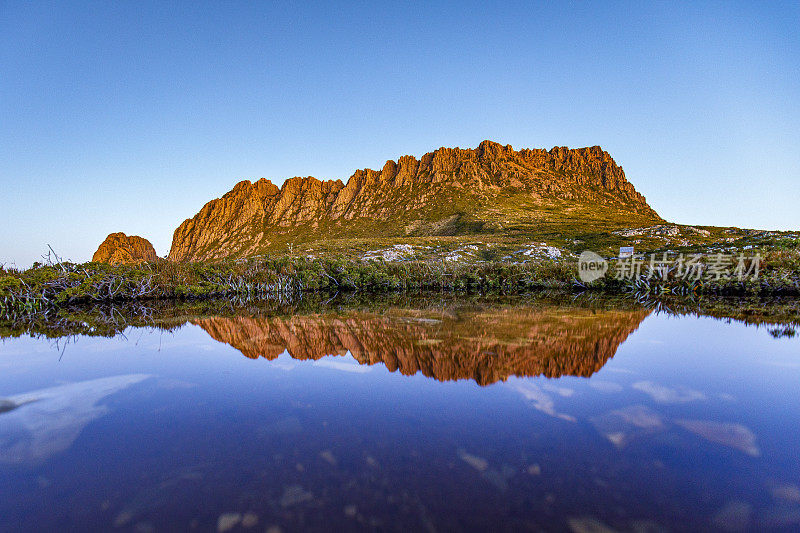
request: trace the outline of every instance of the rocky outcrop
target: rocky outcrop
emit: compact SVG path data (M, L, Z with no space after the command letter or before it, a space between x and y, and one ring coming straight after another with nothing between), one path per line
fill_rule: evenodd
M102 262L114 264L125 263L135 263L143 261L153 261L158 259L154 248L148 240L138 236L128 236L121 232L109 234L94 254L92 260L94 262Z
M321 181L312 177L287 179L280 188L265 179L241 182L221 198L208 202L196 216L183 222L175 231L169 257L174 260L194 260L251 255L269 249L279 242L312 240L339 235L365 234L371 236L409 235L421 227L447 234L472 233L525 221L538 204L561 201L563 205L583 204L630 214L635 219L651 225L662 220L626 179L622 168L600 147L514 150L511 146L484 140L476 149L442 148L421 157L403 156L397 161L387 161L380 171L366 169L356 171L345 184L341 181Z
M231 345L247 357L273 359L286 351L295 359L315 360L328 355L344 355L349 352L359 363L367 365L382 363L391 371L409 375L420 373L441 381L471 379L483 386L513 376L590 376L599 370L615 353L619 346L639 325L651 311L645 310L633 311L553 308L492 308L434 315L422 311L392 310L382 313L351 311L337 314L297 315L287 318L254 318L246 317L201 319L193 321L216 340Z

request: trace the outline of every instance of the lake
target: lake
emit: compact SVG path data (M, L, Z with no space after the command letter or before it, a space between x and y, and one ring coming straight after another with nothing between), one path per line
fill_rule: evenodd
M797 531L800 527L800 338L790 326L670 311L662 307L594 298L494 298L429 296L371 302L344 298L294 305L161 306L157 308L99 308L36 324L5 326L0 355L0 530L236 531L365 530L410 531L508 530L604 531Z

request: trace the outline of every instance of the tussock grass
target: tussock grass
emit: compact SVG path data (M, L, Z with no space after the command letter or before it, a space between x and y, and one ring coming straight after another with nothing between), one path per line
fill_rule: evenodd
M155 262L113 266L99 263L74 264L64 263L38 264L25 271L0 270L0 315L41 313L51 308L88 303L103 303L160 299L186 299L240 296L266 298L283 297L309 292L365 291L370 292L435 290L509 293L537 288L569 286L575 274L568 264L549 261L540 263L512 264L497 262L472 265L443 261L386 262L380 261L363 262L341 258L314 259L283 256L212 262L181 263L161 260Z
M0 268L0 318L46 314L58 308L96 303L138 302L163 299L182 300L237 297L285 300L306 293L362 292L369 293L437 291L488 294L515 294L544 289L601 292L615 294L637 294L644 297L675 296L685 297L702 294L735 295L800 295L800 254L796 248L779 248L763 254L764 259L758 279L734 279L690 281L672 274L664 278L644 272L635 278L619 280L610 275L588 285L578 281L577 262L572 259L543 259L511 263L497 258L500 254L483 254L480 262L449 261L439 258L390 262L380 260L364 261L345 256L327 256L320 258L284 255L210 262L176 262L160 260L154 262L112 266L100 263L77 264L59 261L37 264L26 270Z

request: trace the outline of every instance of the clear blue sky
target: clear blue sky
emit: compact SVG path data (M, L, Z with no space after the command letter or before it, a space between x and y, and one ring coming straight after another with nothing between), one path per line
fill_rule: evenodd
M118 231L149 237L161 256L168 252L173 228L242 179L269 178L278 184L295 175L347 179L356 168L377 168L403 154L419 155L441 146L475 147L483 138L522 147L602 145L623 166L628 177L662 216L675 222L775 229L800 229L800 2L620 3L525 3L488 6L463 2L416 7L370 2L336 5L223 2L0 2L0 261L26 266L45 252L48 242L67 258L86 261L108 233Z

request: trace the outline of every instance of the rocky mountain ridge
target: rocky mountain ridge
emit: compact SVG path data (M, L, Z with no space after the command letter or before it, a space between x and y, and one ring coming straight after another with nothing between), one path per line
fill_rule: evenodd
M287 179L280 188L268 180L242 181L220 198L208 202L197 215L185 221L175 230L169 258L173 260L198 260L248 256L275 249L288 243L361 235L377 236L446 235L523 231L549 208L576 210L574 216L596 216L602 219L605 211L628 216L633 226L657 223L662 220L625 177L623 169L599 146L575 149L566 148L514 150L511 146L484 140L476 149L440 148L417 159L411 155L387 161L380 171L365 169L356 171L345 184L340 180L322 181L312 177Z

